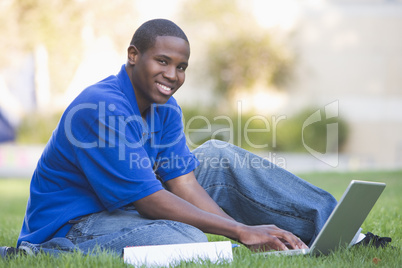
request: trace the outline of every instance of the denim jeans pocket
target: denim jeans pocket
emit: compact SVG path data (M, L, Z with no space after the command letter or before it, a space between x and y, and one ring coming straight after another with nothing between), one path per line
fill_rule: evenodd
M70 220L69 223L73 224L73 225L69 232L67 233L66 238L70 240L72 243L76 244L81 243L95 238L97 237L92 234L90 234L91 226L98 216L99 213L96 213L85 216L78 220Z

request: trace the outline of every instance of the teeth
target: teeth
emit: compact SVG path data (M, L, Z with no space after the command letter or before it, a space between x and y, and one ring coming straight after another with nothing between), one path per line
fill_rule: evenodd
M161 88L167 91L171 91L173 89L166 86L159 83L157 83Z

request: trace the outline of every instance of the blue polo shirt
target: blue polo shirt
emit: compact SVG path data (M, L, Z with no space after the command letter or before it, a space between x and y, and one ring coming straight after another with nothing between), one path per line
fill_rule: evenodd
M65 236L71 227L68 221L90 214L106 210L111 211L115 210L163 189L161 183L188 173L195 169L199 162L188 149L184 134L180 108L172 96L165 105L152 105L146 112L146 118L141 117L131 82L123 65L118 75L109 77L85 89L66 109L44 150L31 180L30 195L22 228L17 244L26 241L37 244L44 242L54 237Z

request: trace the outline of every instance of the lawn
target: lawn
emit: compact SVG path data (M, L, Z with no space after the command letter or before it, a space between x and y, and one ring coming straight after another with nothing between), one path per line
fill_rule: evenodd
M401 253L402 243L402 224L401 220L402 204L402 171L387 171L381 172L342 173L322 173L298 174L303 178L330 192L339 199L349 183L353 179L385 182L387 187L362 226L363 231L369 231L382 236L389 236L393 238L392 244L396 249L388 248L379 250L371 248L353 248L349 250L340 250L328 256L320 257L301 256L289 257L272 257L266 258L252 255L250 251L243 247L234 249L234 261L229 264L215 265L219 267L402 267L402 257ZM21 226L28 196L29 180L19 179L0 179L0 245L14 246ZM132 267L123 263L122 259L116 256L111 256L103 253L98 256L84 256L77 254L66 254L56 258L45 255L33 257L22 257L5 260L0 259L0 267ZM182 263L177 267L194 267L215 266L210 263L199 264L191 263ZM209 240L221 240L226 238L211 235Z

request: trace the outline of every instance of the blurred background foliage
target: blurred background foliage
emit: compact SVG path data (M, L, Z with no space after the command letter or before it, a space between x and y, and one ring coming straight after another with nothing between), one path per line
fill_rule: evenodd
M16 142L20 144L44 144L48 141L51 136L53 131L56 127L61 117L61 113L52 113L48 114L36 113L29 116L24 117L24 118L17 130L17 138Z
M259 25L248 8L244 7L244 2L225 0L218 1L210 0L195 0L185 2L182 15L183 24L190 29L189 33L196 33L191 38L191 45L195 44L202 57L198 59L203 71L198 72L200 81L211 80L215 93L224 98L230 98L236 90L252 90L256 84L270 88L281 89L291 80L296 57L290 47L285 45L281 39Z
M290 80L293 65L291 57L282 49L273 45L269 34L256 34L245 32L240 32L228 38L215 40L209 48L208 54L213 60L208 61L207 68L209 76L214 82L216 92L226 96L232 94L236 89L245 90L251 89L257 84L268 87L274 87L278 89Z
M122 0L106 1L87 0L80 1L75 0L2 0L0 4L0 34L5 37L0 44L0 49L5 53L0 53L0 69L13 64L13 59L32 54L38 46L45 46L49 56L48 61L52 92L61 92L65 91L84 55L85 49L85 39L91 37L85 36L85 26L90 25L95 36L107 35L112 36L113 44L117 49L125 49L131 37L126 34L126 22L131 21L130 16L135 16L136 11L131 1Z
M303 124L309 116L319 109L310 108L290 117L284 115L276 116L259 115L252 112L239 114L233 111L223 114L218 115L212 110L206 110L202 112L198 109L183 109L184 120L186 137L189 145L192 149L197 147L207 140L214 139L230 142L247 150L254 151L269 151L294 152L303 153L307 152L304 143L315 151L322 153L334 152L338 149L331 145L337 143L340 151L346 141L348 133L348 127L346 123L343 119L338 117L320 121L308 126L303 130ZM327 152L327 124L332 124L338 125L338 141L329 141L329 149ZM323 109L319 112L324 113Z
M188 35L193 53L191 65L197 69L196 79L204 83L209 82L214 92L214 99L203 107L189 107L182 103L184 117L187 123L191 118L202 115L213 123L215 116L224 114L233 119L233 143L248 149L255 149L246 141L242 130L246 121L256 115L251 111L240 116L227 103L231 101L236 91L251 91L257 84L271 90L286 90L286 84L292 82L293 67L297 64L295 53L285 40L258 25L254 18L244 6L248 1L241 2L229 0L194 0L183 2L177 21ZM0 44L0 49L8 53L0 53L0 68L4 68L7 64L12 63L14 57L22 52L31 54L38 45L44 45L48 51L51 88L53 92L65 91L83 57L86 34L83 30L87 24L92 26L94 36L110 36L117 51L124 51L132 36L127 36L127 28L134 30L138 25L126 25L138 12L132 2L123 0L98 2L94 0L79 1L59 0L5 0L0 5L0 33L6 37ZM272 130L258 133L251 132L246 134L253 144L262 145L268 144L263 150L305 152L301 139L302 124L313 108L278 123L278 128L274 139ZM46 143L60 118L60 110L52 114L29 113L19 126L17 139L17 143ZM325 151L326 126L324 121L310 125L305 138L309 146L318 151ZM190 130L186 134L194 145L198 145L207 139L214 138L223 140L227 139L222 128L228 127L226 120L220 120L210 134L206 131L204 137L195 137ZM339 118L339 145L341 149L347 137L347 126L343 120ZM247 127L251 129L265 129L265 123L261 120L252 120ZM190 129L207 127L204 120L193 120ZM272 116L264 113L264 119ZM223 104L216 107L216 103Z

